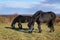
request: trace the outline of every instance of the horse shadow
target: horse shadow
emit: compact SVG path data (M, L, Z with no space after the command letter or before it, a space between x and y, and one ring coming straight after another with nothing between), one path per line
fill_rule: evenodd
M28 28L21 28L23 29L16 28L12 29L12 27L4 27L7 29L15 30L16 31L25 33L29 33L28 30ZM33 32L35 33L39 33L38 30L39 29L34 29ZM51 33L49 31L46 32ZM30 34L31 34L31 33L30 32Z
M10 29L21 32L28 33L28 28L21 28L23 29L16 28L12 29L12 27L5 27L6 29Z

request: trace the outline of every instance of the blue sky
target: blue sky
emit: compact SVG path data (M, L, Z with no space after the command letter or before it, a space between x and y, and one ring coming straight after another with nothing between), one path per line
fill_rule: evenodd
M59 14L60 12L60 0L0 0L0 15L5 15L18 13L16 14L34 14L36 11L41 10L45 12L50 11L52 11L56 13L57 14Z

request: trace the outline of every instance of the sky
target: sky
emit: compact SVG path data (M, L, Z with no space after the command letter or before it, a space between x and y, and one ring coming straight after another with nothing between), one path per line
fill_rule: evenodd
M0 15L4 15L15 14L23 14L21 15L26 14L34 14L36 11L41 10L45 12L52 11L56 13L54 14L59 14L60 12L60 0L0 0Z

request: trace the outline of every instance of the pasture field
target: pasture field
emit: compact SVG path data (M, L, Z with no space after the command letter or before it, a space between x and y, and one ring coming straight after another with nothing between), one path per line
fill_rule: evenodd
M21 30L18 29L18 27L15 28L17 29L11 29L11 28L10 24L6 24L0 23L0 40L60 40L60 25L54 25L55 31L55 32L50 33L49 31L49 27L48 29L47 25L43 24L41 25L42 31L43 29L42 33L38 33L38 31L37 24L34 25L34 29L32 33L27 33L27 30L28 26L27 28L27 23L23 23L22 26L23 24L23 29ZM17 26L17 23L16 25Z

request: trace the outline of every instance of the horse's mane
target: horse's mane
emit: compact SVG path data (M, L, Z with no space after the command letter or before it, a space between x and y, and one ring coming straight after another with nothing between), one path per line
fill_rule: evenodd
M39 14L40 16L40 13L44 12L40 10L38 11L31 17L36 18Z

